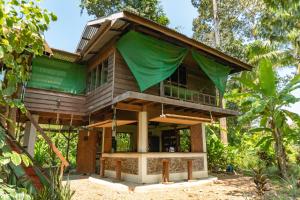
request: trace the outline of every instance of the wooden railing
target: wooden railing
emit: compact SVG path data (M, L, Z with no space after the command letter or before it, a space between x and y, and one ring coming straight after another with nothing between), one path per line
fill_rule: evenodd
M217 97L212 95L202 93L198 91L192 90L179 86L169 84L161 83L161 96L164 96L170 98L196 103L206 105L214 106L218 106L218 104Z

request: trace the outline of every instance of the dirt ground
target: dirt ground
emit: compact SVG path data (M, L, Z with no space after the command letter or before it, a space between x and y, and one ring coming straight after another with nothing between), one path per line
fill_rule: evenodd
M134 192L130 191L126 192L116 191L111 188L95 183L90 182L86 177L82 177L79 179L74 179L70 181L71 188L76 191L73 200L115 200L157 200L155 199L164 200L182 200L184 199L193 200L243 200L247 199L248 200L253 199L255 192L254 186L253 182L250 177L246 177L235 175L218 175L218 180L208 184L195 187L186 188L178 189L170 189L163 191L139 192Z

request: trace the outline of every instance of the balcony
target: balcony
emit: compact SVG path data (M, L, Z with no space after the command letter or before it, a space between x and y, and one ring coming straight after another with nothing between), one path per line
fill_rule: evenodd
M206 105L217 107L219 107L219 102L220 102L217 96L206 94L199 91L193 90L188 89L183 86L177 85L173 85L167 82L164 83L161 83L161 96L167 97L170 98L189 102Z

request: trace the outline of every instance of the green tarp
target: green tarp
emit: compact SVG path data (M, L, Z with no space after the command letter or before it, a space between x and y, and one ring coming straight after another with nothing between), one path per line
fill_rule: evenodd
M131 71L136 79L141 91L143 91L152 86L162 81L171 76L182 62L188 52L188 49L176 46L147 35L133 31L130 31L119 40L117 44L117 48L123 57ZM199 66L213 82L222 94L225 92L227 78L231 70L231 68L214 61L195 51L192 51L193 58L195 59Z
M28 87L53 90L63 92L75 94L84 94L86 86L86 68L85 66L69 62L56 59L50 58L44 56L42 57L38 57L33 60L31 77L28 83Z
M164 80L173 74L178 67L182 62L186 55L188 50L163 41L134 31L131 31L126 34L119 40L117 44L117 48L123 57L138 83L140 90L143 91L156 84Z
M231 70L231 68L227 66L225 66L213 60L208 58L201 54L193 50L192 51L192 55L195 60L198 64L198 65L213 82L222 94L224 94L226 88L226 84L228 76Z

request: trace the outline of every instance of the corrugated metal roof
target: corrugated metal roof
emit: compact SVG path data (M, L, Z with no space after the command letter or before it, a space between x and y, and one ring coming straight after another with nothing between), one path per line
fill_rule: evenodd
M84 30L83 35L82 33L81 39L77 47L76 53L77 52L79 52L83 50L88 43L95 35L99 29L99 27L93 26L91 26L87 25Z

